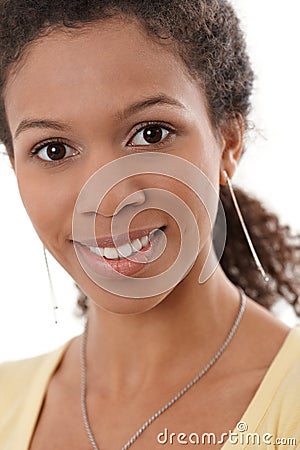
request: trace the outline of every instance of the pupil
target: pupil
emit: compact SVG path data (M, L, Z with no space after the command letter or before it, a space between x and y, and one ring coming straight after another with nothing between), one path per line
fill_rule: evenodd
M158 143L162 138L162 131L160 127L151 126L153 127L148 127L148 128L144 130L144 139L149 143Z
M59 160L63 158L66 154L66 149L64 145L62 144L52 144L47 146L47 155L50 159L55 160Z

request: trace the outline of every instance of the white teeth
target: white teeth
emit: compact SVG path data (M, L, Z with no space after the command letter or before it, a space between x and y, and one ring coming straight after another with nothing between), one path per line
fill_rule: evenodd
M128 257L133 253L133 249L131 245L128 243L125 244L117 247L117 251L120 256L124 258Z
M135 240L131 242L131 245L135 251L137 251L141 250L141 249L143 246L140 240L141 239L135 239Z
M94 253L96 254L94 255L103 256L103 248L97 247L91 247L91 251Z
M153 236L155 232L160 229L155 229L149 233L150 234L142 237L143 238L133 240L131 243L127 243L117 247L104 247L106 248L98 247L89 247L90 251L98 256L105 257L108 259L112 259L127 258L136 252L140 250L148 245L149 241Z
M141 243L144 248L149 242L149 238L148 236L144 236L140 239L141 241Z
M111 248L106 247L105 249L104 247L104 256L108 259L118 259L119 256L116 248L114 247L109 247Z
M89 247L91 252L99 256L103 256L103 252L104 253L102 248L96 247Z

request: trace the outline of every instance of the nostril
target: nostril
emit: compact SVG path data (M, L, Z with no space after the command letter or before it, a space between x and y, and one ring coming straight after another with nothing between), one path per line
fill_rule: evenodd
M136 206L134 207L140 206L144 204L146 200L146 195L144 191L145 190L139 190L127 196L127 197L123 199L117 207L115 211L114 215L118 214L121 210L127 206Z

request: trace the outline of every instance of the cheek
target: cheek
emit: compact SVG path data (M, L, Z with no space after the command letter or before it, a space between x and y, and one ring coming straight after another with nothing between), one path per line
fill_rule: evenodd
M200 242L200 246L210 238L214 223L215 219L216 212L218 199L217 194L212 196L214 198L204 198L200 199L194 192L189 191L186 197L186 203L189 207L192 212L198 228ZM187 233L189 234L189 229L187 229Z
M161 188L166 190L175 194L175 197L170 197L166 206L166 211L171 209L176 212L176 221L169 220L169 224L172 223L173 234L172 235L172 249L174 245L174 239L179 239L180 232L182 234L178 245L185 243L185 245L194 245L195 232L193 227L196 226L198 230L200 243L200 247L210 238L213 227L218 201L218 194L213 191L213 195L209 195L200 199L198 195L193 191L191 187L177 180L169 180L159 184ZM207 208L211 212L208 214Z
M28 174L24 171L17 171L16 173L20 193L23 203L31 221L38 234L43 242L51 247L51 239L57 239L62 233L71 231L72 214L75 202L72 195L68 189L68 185L57 181L56 182L54 177L32 176L32 174Z

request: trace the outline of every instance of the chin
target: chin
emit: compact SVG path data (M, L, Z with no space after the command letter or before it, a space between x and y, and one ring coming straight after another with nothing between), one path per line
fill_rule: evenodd
M101 294L97 294L94 292L88 295L89 301L89 306L91 309L98 308L110 313L121 315L132 315L141 314L151 310L160 304L167 297L168 293L161 294L153 297L143 298L127 298L119 296L114 295L103 290Z

